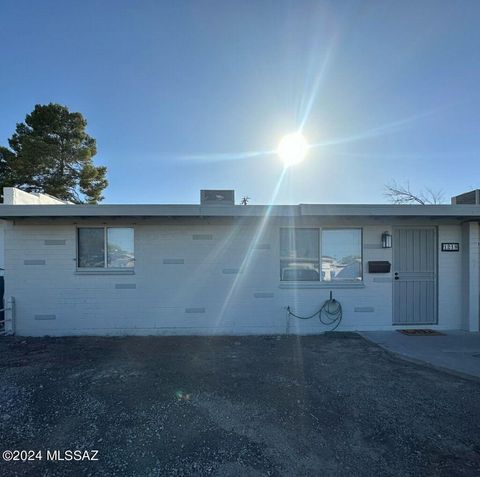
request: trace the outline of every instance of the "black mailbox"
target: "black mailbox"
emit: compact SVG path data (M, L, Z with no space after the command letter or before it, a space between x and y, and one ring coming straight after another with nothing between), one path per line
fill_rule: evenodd
M387 261L369 261L368 264L368 269L369 273L390 273L391 267L391 263Z

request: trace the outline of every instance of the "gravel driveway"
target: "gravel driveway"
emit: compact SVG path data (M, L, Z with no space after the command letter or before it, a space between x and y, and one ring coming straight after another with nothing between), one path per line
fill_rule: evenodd
M26 450L41 451L42 460L3 462L0 458L0 475L50 476L63 475L113 475L132 476L185 475L251 476L272 475L393 475L480 475L480 384L397 359L354 333L306 337L130 338L0 338L0 450ZM68 456L67 450L82 450L81 457L99 460L57 460Z

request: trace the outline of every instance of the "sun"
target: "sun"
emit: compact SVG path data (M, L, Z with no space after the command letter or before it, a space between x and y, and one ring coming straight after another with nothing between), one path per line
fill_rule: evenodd
M304 136L300 132L296 132L285 135L280 142L277 151L277 153L284 163L285 167L289 167L303 161L308 151L308 144Z

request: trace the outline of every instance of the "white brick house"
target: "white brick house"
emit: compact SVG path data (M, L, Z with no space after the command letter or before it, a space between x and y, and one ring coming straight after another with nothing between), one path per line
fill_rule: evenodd
M240 206L222 202L207 192L200 205L75 205L59 203L20 205L13 200L0 206L0 218L4 220L6 332L29 336L56 335L104 335L318 333L330 329L317 319L299 320L286 314L288 305L296 314L309 315L318 310L331 291L343 308L343 318L338 330L381 330L414 327L479 331L479 205L404 206L400 205L348 205ZM379 265L381 273L372 273Z

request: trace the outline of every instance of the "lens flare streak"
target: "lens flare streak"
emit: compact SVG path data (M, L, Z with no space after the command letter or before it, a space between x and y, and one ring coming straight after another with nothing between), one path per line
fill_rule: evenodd
M197 154L181 156L181 159L203 162L233 161L237 160L254 158L257 157L272 155L276 154L276 150L266 150L262 151L249 151L243 152L223 153L201 154Z
M217 322L217 327L223 319L232 298L235 292L240 285L242 277L245 276L249 268L252 257L259 242L263 234L272 212L272 209L274 205L288 168L285 167L282 172L277 182L265 214L262 218L260 224L259 224L244 256L239 269L241 272L235 278L228 292L225 297L224 302L220 311Z
M335 138L321 142L315 143L309 145L310 148L325 147L345 144L377 137L388 134L394 133L403 129L412 123L418 120L432 115L436 113L436 111L427 112L415 115L405 118L377 127L367 130L363 132L354 134L350 136Z
M308 95L304 95L300 104L301 118L298 130L302 132L310 116L311 112L319 94L320 87L324 79L327 68L331 58L332 46L327 51L320 67L313 82L313 84ZM306 91L310 88L305 88Z

